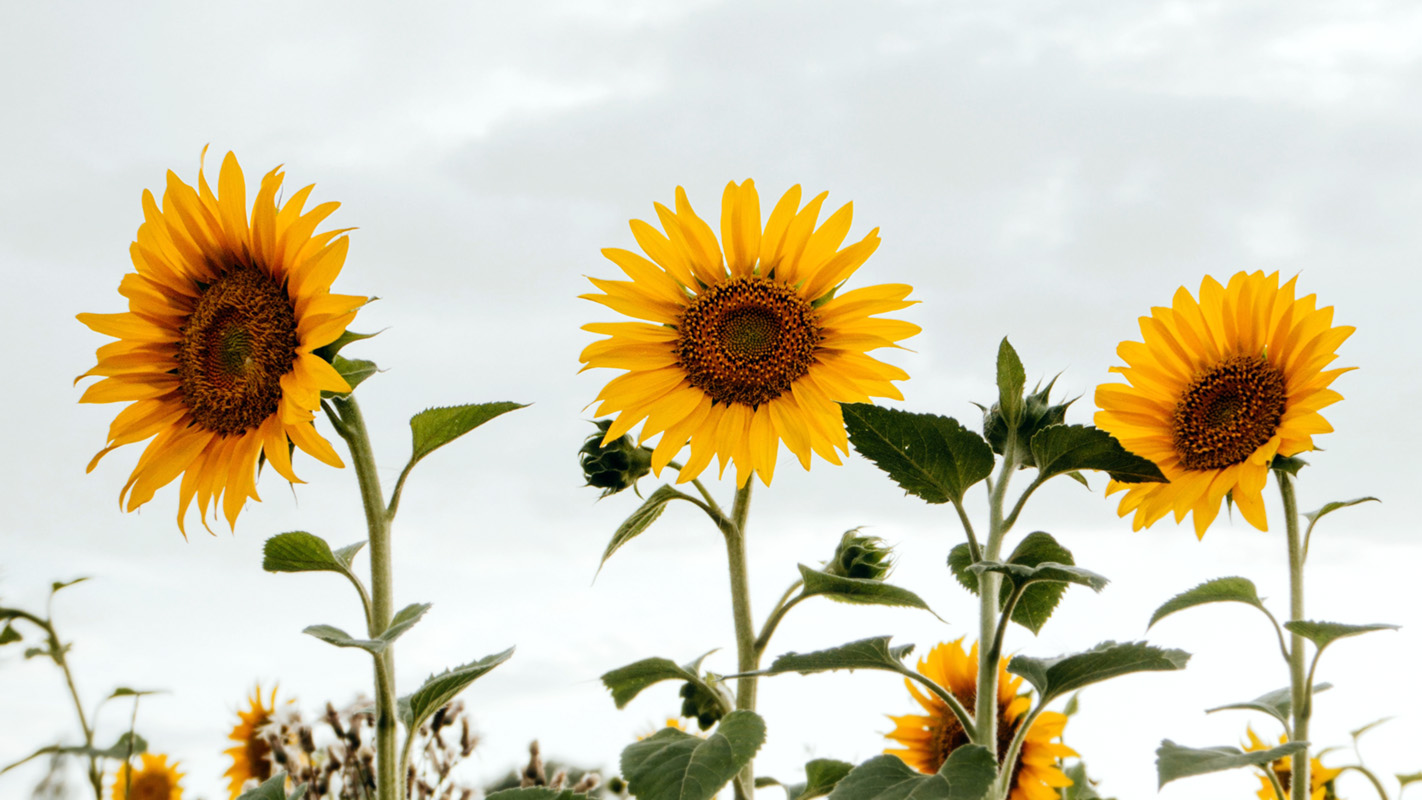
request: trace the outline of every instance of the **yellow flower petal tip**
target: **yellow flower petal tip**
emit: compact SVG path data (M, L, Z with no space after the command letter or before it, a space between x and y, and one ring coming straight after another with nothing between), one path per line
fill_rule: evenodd
M891 347L920 331L913 323L877 316L909 307L911 287L900 284L870 286L842 292L843 285L879 246L877 228L859 241L844 246L853 211L848 204L819 223L823 193L801 208L799 186L785 193L762 223L761 203L752 180L727 184L722 198L720 236L694 212L684 190L677 188L675 210L655 204L661 228L637 219L630 226L642 253L612 248L602 251L630 280L589 279L600 292L582 296L638 321L590 324L584 328L607 337L588 345L579 357L584 369L600 367L626 370L609 381L596 399L598 415L618 415L613 428L622 432L641 424L640 441L660 434L651 463L658 474L685 446L691 450L677 481L697 478L716 459L720 472L733 465L737 485L743 487L754 473L769 485L782 441L807 470L813 453L836 465L849 448L839 404L901 395L892 382L907 379L905 372L867 355L872 350Z
M1349 368L1330 368L1338 348L1355 329L1332 324L1333 307L1317 308L1315 296L1295 297L1296 277L1281 285L1278 273L1239 272L1224 285L1206 276L1196 297L1181 286L1169 307L1157 307L1139 321L1143 341L1125 341L1116 349L1126 366L1111 368L1127 381L1097 387L1095 425L1116 437L1126 449L1155 462L1169 483L1112 484L1107 493L1125 490L1117 510L1121 517L1134 514L1133 527L1137 531L1173 514L1177 524L1191 514L1196 535L1202 538L1228 495L1246 522L1261 530L1268 529L1262 494L1274 456L1291 456L1314 449L1313 435L1333 430L1319 411L1343 398L1328 386Z
M290 465L293 446L335 467L341 460L312 424L322 390L350 391L344 379L313 351L338 339L367 298L331 294L330 289L344 263L349 241L339 230L315 234L316 227L338 207L337 202L303 208L313 186L304 187L278 206L283 175L279 168L263 176L249 213L243 172L231 152L223 160L215 193L200 168L196 190L169 171L161 207L149 191L143 194L144 220L130 249L134 271L123 276L118 292L128 301L128 312L77 315L92 330L118 339L97 349L97 364L81 376L101 378L85 390L80 402L128 402L111 423L107 444L88 466L116 447L151 439L120 494L120 506L132 511L149 501L157 490L180 477L178 525L184 532L187 510L196 499L205 528L209 509L221 510L231 528L247 499L257 499L255 475L260 457L288 481L299 482Z

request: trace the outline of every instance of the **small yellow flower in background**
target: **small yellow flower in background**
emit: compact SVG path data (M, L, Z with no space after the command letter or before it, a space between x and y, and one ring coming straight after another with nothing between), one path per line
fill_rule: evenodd
M1333 781L1342 773L1341 769L1325 768L1318 758L1310 758L1310 800L1336 800L1337 796L1334 791ZM1289 793L1291 785L1291 757L1272 761L1270 765L1285 792ZM1276 800L1276 792L1272 783L1266 775L1256 775L1262 784L1256 796L1261 800ZM1243 748L1247 751L1256 751L1270 749L1251 729L1247 728L1249 743ZM1287 737L1280 735L1279 744L1287 743Z
M891 381L907 380L906 372L866 355L871 350L890 346L921 331L917 325L874 315L906 308L912 287L901 284L870 286L839 294L840 287L879 246L878 228L857 242L841 248L851 224L852 204L845 205L816 228L824 192L800 208L801 188L795 185L777 202L763 228L759 198L752 180L728 184L722 197L721 240L693 210L682 187L676 190L676 211L655 204L663 230L637 219L630 222L633 235L647 257L612 247L602 252L628 275L630 282L589 278L602 293L582 296L642 322L592 323L583 329L608 336L582 350L584 369L603 367L628 370L608 383L596 398L598 415L617 415L603 442L616 440L642 421L639 443L661 432L651 463L658 474L689 441L691 452L677 482L695 479L716 456L721 473L734 462L737 486L744 486L754 471L768 486L782 440L808 470L812 452L835 464L841 463L836 450L849 453L839 402L868 402L871 397L903 398Z
M166 755L144 753L140 755L142 766L138 771L132 771L130 764L124 763L117 769L112 795L113 800L181 800L183 791L179 784L184 774L177 771L178 763L168 764ZM125 793L126 785L130 786L129 792Z
M264 728L272 722L272 715L276 709L275 696L277 688L273 688L268 699L264 705L259 684L248 701L250 707L245 711L238 711L239 721L227 737L238 745L223 751L233 759L233 764L225 773L229 783L230 800L235 800L242 792L247 780L254 780L259 784L269 779L273 773L270 755L271 748L264 735Z
M668 728L687 733L687 729L681 720L675 717L667 717L665 721L664 725L660 727L650 727L643 732L636 735L637 741L642 741Z
M1116 437L1127 450L1156 462L1170 483L1110 484L1106 494L1126 490L1117 511L1122 517L1134 512L1134 529L1150 526L1172 511L1178 524L1191 512L1197 536L1202 537L1228 494L1247 522L1261 530L1268 529L1262 494L1274 455L1291 456L1314 449L1312 436L1333 431L1319 411L1343 398L1328 386L1349 368L1326 369L1354 327L1332 325L1333 307L1317 308L1315 295L1295 298L1295 277L1280 287L1278 274L1240 272L1225 287L1209 276L1202 282L1198 301L1182 286L1176 293L1171 307L1153 307L1151 316L1139 318L1143 342L1124 341L1116 351L1127 366L1111 368L1129 381L1098 386L1095 425Z
M302 213L312 185L297 191L280 207L276 199L284 177L279 167L264 176L248 217L244 176L231 152L224 158L215 195L200 169L196 190L169 171L161 210L148 190L143 193L144 220L130 249L135 271L124 276L118 288L130 310L111 314L79 313L78 319L95 331L119 339L97 349L97 365L79 377L103 377L85 391L80 403L130 402L112 421L107 446L87 465L90 472L110 450L152 437L121 493L120 502L131 512L180 475L178 524L183 529L187 509L195 498L206 527L208 507L219 503L231 528L247 498L258 499L254 480L259 454L285 479L299 483L290 460L291 445L334 467L344 466L333 448L313 427L321 390L348 392L349 384L313 351L339 338L367 298L329 293L343 265L349 241L342 229L315 234L315 227L340 205L329 201Z
M889 717L897 726L887 737L904 746L900 749L887 749L884 753L897 756L923 774L936 774L953 750L970 743L967 734L950 709L938 696L924 693L915 682L905 679L909 691L927 713ZM1059 742L1067 719L1062 713L1046 711L1039 714L1024 739L1017 763L1013 767L1012 789L1008 800L1060 800L1058 788L1072 785L1072 781L1057 766L1061 758L1078 755L1075 751ZM917 671L952 693L970 713L974 712L977 686L978 650L976 643L969 652L964 652L962 638L936 646L918 662ZM999 736L997 759L1003 759L1030 704L1029 696L1018 694L1023 679L1006 672L1007 658L1000 661L998 678Z

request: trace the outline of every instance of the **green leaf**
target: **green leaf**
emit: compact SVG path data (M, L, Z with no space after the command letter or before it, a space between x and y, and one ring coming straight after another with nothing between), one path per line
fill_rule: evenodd
M63 589L86 581L90 579L88 575L67 581L56 581L51 584L51 594L56 593Z
M1095 782L1088 776L1084 762L1078 761L1065 771L1068 778L1072 780L1073 784L1063 789L1062 800L1106 800L1095 790Z
M1308 466L1308 462L1297 456L1290 456L1288 457L1276 454L1271 462L1270 467L1271 470L1280 470L1296 477L1303 467Z
M598 571L619 548L644 531L660 517L668 503L676 499L692 500L689 496L665 484L656 489L618 528L605 550Z
M264 546L263 568L270 572L326 571L347 574L349 570L348 563L338 558L324 539L304 531L294 531L276 535L267 540ZM352 555L359 544L342 548L342 552L350 551Z
M1076 567L1072 553L1046 532L1037 531L1026 536L1013 551L1006 565L976 565L972 568L978 571L989 570L1006 572L1012 585L1004 584L1000 603L1005 601L1015 586L1026 586L1011 616L1012 620L1037 634L1053 613L1069 583L1088 586L1098 593L1109 582L1105 577L1091 571Z
M1302 515L1309 521L1311 527L1324 516L1332 512L1343 508L1355 506L1367 502L1382 502L1376 497L1368 496L1345 501L1338 501L1330 502L1313 512L1306 512Z
M804 583L802 592L806 596L822 595L832 600L849 604L880 605L917 608L934 613L918 595L906 589L875 580L852 578L834 575L799 564L799 568Z
M728 714L705 740L672 728L665 728L657 733L624 749L620 760L621 772L627 780L631 793L640 800L709 800L747 764L765 741L765 723L753 712L740 710Z
M954 749L936 774L924 775L911 768L896 756L879 755L861 764L841 780L829 796L830 800L981 800L987 793L996 777L996 761L987 749L979 745L968 745Z
M1112 479L1125 483L1164 482L1166 478L1156 465L1149 460L1126 451L1117 440L1108 433L1093 427L1078 425L1051 425L1041 430L1032 438L1030 447L1039 472L1038 483L1056 475L1085 469L1107 472Z
M611 693L616 707L620 709L651 685L668 680L676 680L704 684L700 674L700 664L714 649L685 665L678 665L666 658L647 658L610 671L601 676L602 682Z
M809 800L829 794L834 788L854 767L851 763L833 759L815 759L806 763L805 767L807 780L802 783L784 785L787 800Z
M131 696L137 697L161 694L166 694L167 692L163 690L137 690L127 687L117 687L107 699L115 699L120 697Z
M997 357L997 385L999 389L999 397L998 406L1010 430L1015 429L1021 423L1023 407L1023 393L1025 386L1025 370L1015 350L1005 336L1000 345Z
M1252 606L1268 614L1252 581L1242 577L1223 577L1210 580L1177 595L1160 606L1151 617L1148 629L1162 619L1178 611L1205 604L1220 602L1237 602Z
M332 357L332 366L346 381L353 392L357 386L379 371L377 366L373 361L357 359L348 359L338 355ZM349 396L350 392L341 392L322 390L321 395L324 398Z
M1356 742L1363 735L1373 729L1394 719L1396 717L1388 716L1373 721L1351 731L1349 736Z
M364 334L346 330L334 341L313 351L314 355L328 362L332 361L342 348L353 342L375 337L379 334Z
M1232 746L1225 746L1205 748L1192 748L1180 746L1169 740L1164 740L1156 752L1159 788L1176 779L1249 766L1263 766L1304 749L1308 746L1308 742L1291 742L1268 750L1244 751Z
M417 623L432 605L430 603L409 605L394 614L390 626L377 637L388 643L392 643Z
M1014 657L1007 668L1009 672L1023 677L1038 690L1041 705L1045 705L1058 696L1113 677L1144 671L1169 671L1183 669L1191 655L1179 649L1162 649L1143 642L1122 643L1107 640L1088 651L1046 659L1018 656Z
M950 571L962 586L975 595L979 593L978 575L971 571L972 557L969 545L965 542L954 546L950 551L947 561Z
M513 655L515 648L511 647L506 650L429 677L421 688L406 698L409 711L402 715L408 730L416 730L441 707L450 701L477 679L508 660Z
M257 787L239 795L236 800L299 800L305 795L307 787L305 783L298 784L291 794L286 794L285 785L288 775L284 770L275 774Z
M589 795L582 793L576 794L570 789L555 790L547 787L535 786L512 788L486 794L484 800L492 800L497 797L501 800L575 800L575 798L585 798Z
M1376 624L1354 625L1321 621L1288 621L1283 624L1284 628L1313 642L1321 651L1335 640L1382 630L1397 630L1401 626L1390 624Z
M967 489L991 474L994 460L990 446L977 434L968 430L952 418L877 407L871 404L854 403L841 405L849 438L858 452L871 460L904 490L930 503L960 502Z
M1422 782L1422 772L1414 772L1416 773L1402 774L1396 774L1395 777L1399 781L1400 787L1408 785L1412 783Z
M1255 710L1268 714L1287 726L1292 712L1292 690L1289 686L1263 694L1254 700L1229 704L1207 709L1205 713L1212 713L1223 710ZM1321 682L1314 685L1313 694L1329 690L1333 686L1326 682Z
M409 465L415 464L435 450L503 414L527 406L523 404L509 402L493 402L487 403L431 408L416 414L410 421L413 443Z
M77 755L122 760L130 756L147 752L148 744L144 738L136 733L131 736L127 731L120 735L115 743L109 747L101 749L81 746L58 748L58 752Z
M12 625L7 622L3 629L0 629L0 646L16 642L21 641L23 637L18 631L14 629Z
M333 550L333 555L338 562L347 569L350 569L351 564L358 553L365 545L366 541L362 540L353 544Z
M757 674L772 675L794 672L804 675L821 672L845 669L879 669L896 672L901 672L903 659L913 650L913 644L889 647L890 636L867 638L836 647L803 654L792 652L777 657L769 668Z
M379 639L361 639L355 638L341 629L333 626L322 624L307 626L302 632L338 647L358 648L375 655L383 654L389 643Z

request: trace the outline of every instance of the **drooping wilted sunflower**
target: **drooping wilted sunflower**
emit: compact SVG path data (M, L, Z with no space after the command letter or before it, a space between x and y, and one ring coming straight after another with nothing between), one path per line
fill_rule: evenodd
M276 707L275 701L276 687L273 688L267 701L263 702L261 690L259 684L248 701L249 706L246 711L238 710L239 721L227 737L238 744L223 752L233 759L233 764L224 774L229 782L230 800L235 800L242 792L247 780L255 780L259 785L272 776L271 747L265 737L263 729L272 722L272 715Z
M1309 765L1310 800L1337 800L1333 781L1342 773L1342 769L1332 769L1324 767L1318 758L1310 758ZM1286 795L1291 789L1292 757L1287 757L1271 762L1268 768L1272 769ZM1262 786L1257 793L1259 800L1276 800L1277 794L1267 775L1255 774ZM1270 748L1248 727L1247 732L1249 740L1244 749L1248 751L1266 750ZM1279 744L1287 743L1287 736L1280 736Z
M142 768L134 772L129 763L122 763L116 773L111 800L181 800L183 791L179 783L184 774L177 771L178 763L168 764L166 755L144 753L140 755ZM130 788L126 794L126 785Z
M642 422L639 442L661 433L651 464L658 474L689 441L691 453L677 481L695 479L716 456L722 475L728 462L735 464L737 486L744 486L753 471L768 485L782 440L808 470L812 452L837 465L849 446L838 403L903 397L892 381L908 379L906 372L866 355L920 332L916 324L873 316L907 307L910 285L874 285L839 294L840 287L879 246L878 230L841 249L851 223L852 203L844 206L815 228L826 192L800 207L801 189L796 185L782 196L762 228L759 198L752 180L728 184L722 197L721 240L692 209L681 186L676 189L676 212L656 203L662 231L639 219L631 222L632 233L647 257L613 247L602 251L630 277L631 281L590 280L602 293L582 296L643 322L592 323L583 329L609 336L582 350L583 368L605 367L628 370L608 383L597 397L599 415L617 415L604 440L613 441Z
M900 749L887 749L884 753L897 756L914 769L926 774L936 774L953 750L970 743L967 734L951 710L938 696L922 691L915 682L905 679L909 691L927 713L891 716L897 727L886 736L904 746ZM1013 767L1010 800L1060 800L1057 788L1071 786L1072 782L1058 766L1060 759L1078 754L1059 742L1067 718L1062 713L1046 711L1039 714L1026 734L1017 762ZM970 713L974 713L977 687L978 649L976 644L965 654L961 639L937 645L917 663L917 671L952 693ZM999 718L997 756L999 763L1004 758L1030 704L1029 696L1018 693L1023 679L1006 672L1007 658L999 664L998 695Z
M1171 308L1153 307L1151 316L1139 318L1143 342L1126 341L1116 350L1127 366L1111 368L1130 383L1098 386L1095 424L1115 436L1126 449L1157 463L1169 483L1110 484L1106 494L1126 490L1117 511L1122 517L1133 512L1136 531L1173 512L1177 523L1192 512L1196 535L1202 538L1227 494L1247 521L1260 530L1268 529L1262 494L1274 456L1291 456L1314 449L1312 436L1333 431L1319 411L1343 398L1328 386L1349 368L1324 369L1336 359L1336 350L1355 328L1332 325L1333 307L1317 308L1315 295L1295 298L1295 277L1280 287L1278 274L1238 273L1224 286L1207 276L1201 284L1199 302L1182 286L1175 294Z
M88 465L89 471L114 448L152 437L119 496L131 512L181 474L178 521L182 530L187 510L195 497L204 522L219 501L231 527L247 498L257 499L255 476L259 453L288 481L300 482L291 468L291 445L334 467L343 466L333 447L313 428L321 391L348 392L351 387L315 350L339 338L367 298L329 293L331 285L343 266L349 241L341 229L314 234L316 226L340 205L328 202L302 213L312 186L304 187L279 207L276 198L284 177L278 168L264 176L248 217L244 176L231 152L223 161L216 195L200 170L197 190L169 171L161 210L148 190L143 193L144 220L130 249L135 272L125 275L118 287L130 310L112 314L79 313L78 319L93 330L119 339L97 349L97 365L79 377L103 376L85 391L80 403L129 402L111 423L107 445Z

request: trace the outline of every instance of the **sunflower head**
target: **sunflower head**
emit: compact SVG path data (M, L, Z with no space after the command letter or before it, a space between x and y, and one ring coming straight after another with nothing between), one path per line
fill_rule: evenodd
M251 780L259 784L272 777L271 747L265 736L265 729L272 723L276 705L275 701L276 687L272 689L264 704L261 688L258 684L248 701L248 709L237 711L239 720L227 737L237 744L223 752L234 760L225 774L229 784L229 800L235 800L242 792L245 785Z
M322 391L348 393L352 387L316 350L337 341L367 298L332 294L329 289L344 262L349 240L338 230L316 234L314 230L339 204L330 202L303 211L311 186L302 188L279 206L277 198L284 177L279 168L264 175L249 214L243 172L231 153L224 158L215 193L200 168L196 190L169 171L161 208L148 190L143 195L144 220L130 249L134 271L124 276L118 288L129 310L111 314L79 313L78 319L93 330L117 339L97 349L97 364L78 378L101 377L83 393L80 403L128 402L111 423L107 444L89 463L89 471L114 448L152 438L120 494L120 505L132 512L181 474L178 522L181 531L189 506L195 498L206 526L208 508L219 505L232 528L246 499L258 499L254 480L260 457L290 482L300 482L292 470L291 453L295 447L332 466L342 466L333 448L312 426Z
M587 437L579 453L579 459L587 485L602 489L600 497L606 497L634 486L639 479L650 472L651 451L638 445L631 436L625 435L609 442L604 442L611 420L604 419L594 423L598 428L597 432Z
M907 379L907 374L868 355L919 332L915 324L875 316L907 307L908 285L879 285L841 292L843 285L879 245L878 229L844 247L853 209L848 204L818 224L824 193L801 206L801 187L792 187L777 203L763 224L756 186L749 181L728 184L722 198L720 237L693 210L683 189L676 189L676 210L655 204L661 229L636 219L630 225L643 254L613 248L602 252L631 278L627 281L589 279L601 292L582 296L641 321L588 324L583 329L607 336L582 350L583 368L608 367L627 371L609 381L596 398L599 415L616 415L602 441L607 445L641 424L638 444L660 433L650 466L658 475L686 445L691 450L677 480L695 479L716 457L721 472L734 463L737 485L744 486L754 472L768 485L782 441L808 470L812 453L838 465L849 444L838 404L880 397L903 398L892 382Z
M897 727L886 736L902 746L885 750L885 754L896 755L921 773L936 774L953 750L970 743L966 732L949 707L936 694L925 694L914 681L905 680L906 686L925 713L890 717ZM1068 717L1056 711L1039 714L1026 734L1013 773L1009 800L1054 800L1060 796L1056 789L1073 784L1059 767L1060 759L1078 754L1059 742ZM918 663L917 671L953 694L971 714L975 711L978 662L978 645L965 652L962 638L934 646ZM1003 760L1030 704L1029 696L1019 693L1023 679L1005 671L1009 659L1003 658L998 667L999 740L996 753L999 763Z
M1343 398L1328 386L1349 368L1328 368L1336 358L1336 350L1355 328L1332 325L1333 307L1318 308L1315 296L1295 297L1296 278L1280 285L1278 274L1240 272L1223 285L1207 276L1201 284L1198 301L1184 286L1176 292L1170 307L1154 307L1151 316L1139 318L1142 341L1123 342L1116 351L1126 365L1111 368L1128 381L1098 386L1096 425L1114 435L1127 450L1154 461L1170 482L1137 484L1110 483L1107 494L1125 490L1117 512L1122 516L1134 513L1133 527L1139 531L1173 512L1177 524L1192 513L1196 535L1202 537L1228 495L1248 523L1263 531L1268 527L1261 493L1276 457L1288 457L1314 449L1313 436L1333 431L1319 411Z
M879 537L860 535L857 528L844 533L831 560L825 565L825 571L831 574L849 578L880 581L885 579L893 568L894 558L892 549Z
M140 755L142 767L135 771L127 761L120 766L116 773L111 800L181 800L183 791L179 783L185 774L178 771L176 762L169 764L166 755L144 753Z
M1324 768L1320 758L1310 758L1309 766L1310 800L1337 800L1335 788L1335 779L1342 773L1341 769ZM1290 791L1292 772L1292 757L1286 757L1272 762L1266 767L1259 769L1271 769L1286 793ZM1262 785L1257 794L1260 800L1276 800L1276 792L1270 779L1264 774L1256 775ZM1269 745L1263 742L1249 727L1247 731L1248 741L1243 748L1247 751L1256 751L1269 749ZM1287 736L1280 735L1279 744L1287 743Z

